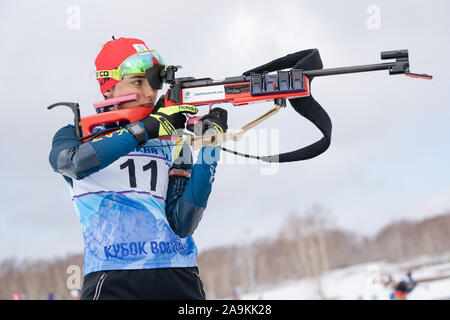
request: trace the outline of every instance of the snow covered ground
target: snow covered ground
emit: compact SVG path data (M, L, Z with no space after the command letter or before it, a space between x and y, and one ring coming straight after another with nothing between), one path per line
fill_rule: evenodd
M361 299L368 300L389 300L392 289L384 287L380 281L390 275L395 282L407 278L406 273L411 270L414 280L428 280L419 283L415 289L408 296L408 300L421 300L450 299L450 254L440 256L430 257L425 256L417 259L400 263L390 263L382 261L350 266L345 268L331 270L320 278L320 280L306 279L288 282L280 286L271 288L260 288L254 292L240 295L240 299L247 300L255 299L280 300L322 299L319 293L319 286L324 299L353 300Z

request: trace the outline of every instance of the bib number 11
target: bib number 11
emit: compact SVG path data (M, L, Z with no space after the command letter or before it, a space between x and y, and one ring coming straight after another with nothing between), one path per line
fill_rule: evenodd
M133 159L128 159L128 160L121 164L120 167L121 170L128 168L129 180L130 186L131 188L135 188L137 187L136 180L136 172L135 163ZM150 188L151 192L156 190L157 180L157 164L156 160L151 160L150 162L142 167L143 172L148 171L146 170L151 170Z

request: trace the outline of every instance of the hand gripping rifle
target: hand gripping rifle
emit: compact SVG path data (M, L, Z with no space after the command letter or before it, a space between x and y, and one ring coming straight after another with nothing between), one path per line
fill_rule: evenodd
M244 133L272 116L286 106L286 99L289 100L295 111L312 122L323 133L323 138L308 146L289 152L266 156L257 156L239 153L222 147L222 149L240 156L257 159L267 162L288 162L306 160L317 156L326 151L330 144L332 124L330 118L326 112L311 95L311 81L315 77L384 70L388 70L390 75L403 74L410 77L426 79L432 79L431 75L410 73L408 50L385 51L381 53L381 60L395 60L383 63L328 69L324 69L318 49L309 49L290 54L243 73L242 76L228 77L223 80L214 80L210 78L196 79L192 77L175 78L175 73L181 67L171 65L167 67L156 65L146 71L146 77L153 89L162 89L163 82L171 85L164 96L164 107L180 104L189 104L200 106L228 103L237 106L260 102L273 101L276 106L245 125L235 133L227 132L220 136L196 136L187 134L188 142L196 149L209 144L216 139L223 141L232 140L237 141L241 139ZM86 140L99 134L92 134L92 129L96 126L117 123L124 120L130 122L137 121L146 116L142 113L138 114L127 109L106 112L91 116L79 118L78 104L71 106L75 116L75 126L79 132L83 132L82 140ZM189 118L187 125L195 124L201 117L197 116ZM121 97L123 101L138 99L132 95ZM104 106L112 103L107 101L102 102ZM114 130L106 129L101 134ZM150 109L140 111L150 113ZM115 105L121 102L113 101ZM53 108L57 103L47 108ZM69 103L58 103L65 105Z

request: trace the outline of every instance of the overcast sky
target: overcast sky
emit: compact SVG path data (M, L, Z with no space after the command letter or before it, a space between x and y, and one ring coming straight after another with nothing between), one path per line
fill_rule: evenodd
M236 163L228 154L219 166L210 199L202 221L194 236L200 251L217 245L241 243L264 236L275 236L289 213L304 214L317 204L322 206L335 226L370 236L391 221L402 219L421 219L450 211L450 133L448 38L450 5L448 1L360 1L279 1L9 1L0 3L1 69L4 74L1 87L3 133L0 137L2 153L0 171L0 257L43 258L83 252L81 229L65 181L49 167L48 156L52 137L59 128L74 121L71 112L64 108L47 111L45 106L60 101L80 102L82 116L94 113L92 104L102 99L95 78L94 60L102 45L114 36L140 38L161 54L167 63L184 66L177 76L211 77L215 79L233 76L286 54L309 48L319 48L325 68L380 62L380 51L409 48L412 72L433 74L432 82L382 72L318 78L313 81L313 94L328 112L333 122L332 142L328 151L316 159L270 167L265 163ZM284 152L309 144L321 138L317 129L289 106L253 132L259 143L279 137L279 145L272 143L264 154L271 153L271 147ZM271 103L241 107L225 106L229 112L229 126L235 129L269 109Z

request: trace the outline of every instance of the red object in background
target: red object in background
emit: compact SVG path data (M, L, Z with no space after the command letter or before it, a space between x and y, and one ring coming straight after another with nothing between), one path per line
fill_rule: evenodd
M18 291L14 291L12 294L13 301L14 300L22 300L22 298L19 292Z

